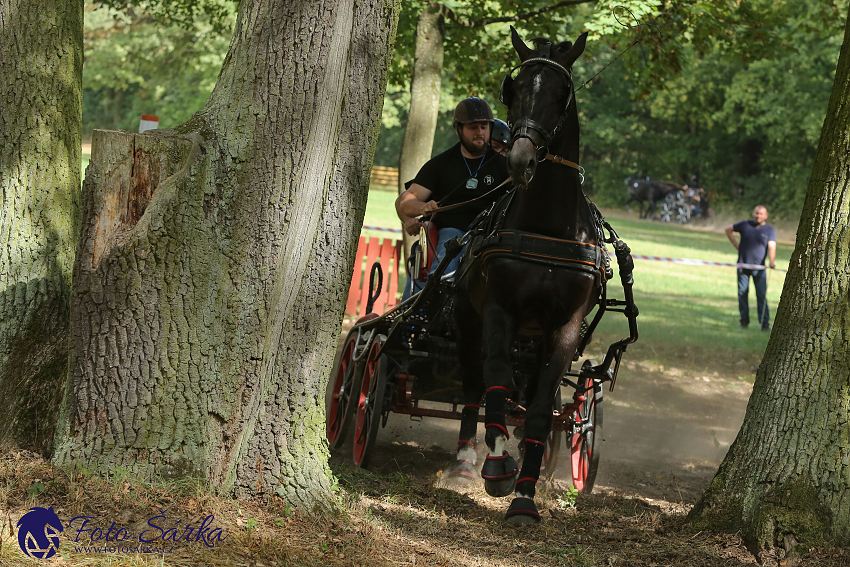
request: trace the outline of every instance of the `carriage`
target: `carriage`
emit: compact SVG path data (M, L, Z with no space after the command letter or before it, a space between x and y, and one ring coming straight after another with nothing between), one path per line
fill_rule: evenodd
M521 62L503 78L499 99L507 107L512 143L505 162L512 187L481 212L464 236L446 242L444 256L419 293L383 314L368 314L351 329L332 377L332 395L327 424L328 441L336 447L345 442L347 429L353 426L355 464L366 466L378 432L390 413L460 419L457 459L446 474L458 482L481 477L488 495L500 497L516 494L504 516L509 523L526 524L542 521L534 499L537 481L552 476L563 437L567 439L574 486L590 493L598 468L604 383L613 387L625 348L637 339L637 312L632 293L633 261L629 249L582 191L583 169L578 165L580 129L571 68L584 51L587 32L572 43L534 39L533 49L511 27L511 42ZM609 311L621 311L628 320L629 336L610 345L600 364L590 359L574 370L602 316ZM625 299L608 298L607 283L613 276L606 244L613 245ZM483 421L488 452L479 472L475 442L478 424ZM518 440L519 459L511 457L509 426ZM444 276L448 264L462 252L457 270ZM456 204L439 203L433 214L471 202Z
M454 273L443 277L443 271L453 256L450 252L425 282L423 291L382 314L370 313L359 319L349 331L331 376L331 400L327 420L327 438L332 447L339 448L349 439L348 431L353 427L353 459L355 466L367 468L380 429L386 425L390 413L409 415L413 418L431 417L460 420L463 414L459 409L463 399L456 329L453 323L453 299ZM621 312L627 317L629 336L611 345L601 364L589 358L575 371L571 366L563 376L552 402L553 424L545 448L540 478L552 481L565 442L574 487L580 492L591 493L599 465L603 410L603 386L606 382L613 391L623 352L637 339L637 311L632 294L632 260L629 249L622 241L611 239L616 251L625 298L617 299L607 297L607 286L603 284L594 315L582 324L581 341L573 362L580 360L594 330L606 312ZM527 329L518 336L512 347L513 385L509 392L506 422L521 440L526 412L524 394L540 336L539 330ZM380 289L380 263L374 263L370 288L374 288L376 275ZM419 266L421 250L417 248L410 264Z
M677 222L681 224L686 224L695 217L706 218L709 213L707 205L705 189L687 191L687 185L684 189L671 192L667 194L661 206L659 215L662 222Z

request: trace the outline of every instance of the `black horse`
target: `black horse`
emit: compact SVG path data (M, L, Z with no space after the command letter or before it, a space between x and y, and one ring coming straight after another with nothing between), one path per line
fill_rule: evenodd
M499 99L507 105L512 134L508 165L516 190L502 211L495 210L496 228L470 243L456 289L454 314L459 335L459 351L464 372L464 406L456 471L474 476L469 464L475 457L473 442L477 425L480 399L485 398L485 439L489 452L481 473L489 494L503 497L517 491L505 517L512 523L532 523L541 519L533 500L546 442L552 428L553 402L558 386L578 347L582 321L595 305L600 292L603 259L595 215L582 191L579 167L579 125L571 67L585 49L586 33L573 44L535 40L536 49L529 48L511 27L512 43L521 60L516 77L506 76ZM535 373L527 382L525 393L525 454L521 471L505 449L509 434L506 428L506 400L513 378L510 349L518 333L541 332Z
M655 218L657 203L662 201L666 198L668 194L681 190L683 186L670 182L664 182L648 177L644 177L633 175L625 180L629 196L629 198L626 203L626 209L632 201L638 202L640 218ZM644 212L644 203L648 204Z

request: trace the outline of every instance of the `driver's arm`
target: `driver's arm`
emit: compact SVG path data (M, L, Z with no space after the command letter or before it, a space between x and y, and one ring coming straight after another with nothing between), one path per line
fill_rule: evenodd
M775 269L776 241L768 241L768 250L769 266L771 269Z
M438 204L434 201L429 199L432 192L419 184L413 183L407 190L400 194L395 203L396 211L398 216L403 223L405 232L410 235L416 235L419 231L420 223L416 217L428 214L432 212L438 208Z

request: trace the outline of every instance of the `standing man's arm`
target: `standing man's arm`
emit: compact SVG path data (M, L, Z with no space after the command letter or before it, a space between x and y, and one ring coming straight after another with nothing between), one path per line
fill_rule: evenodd
M737 251L739 248L739 244L734 236L734 225L729 225L725 230L726 234L728 238ZM774 252L775 254L775 242L774 244Z
M775 269L776 241L768 241L768 248L769 266L771 269Z

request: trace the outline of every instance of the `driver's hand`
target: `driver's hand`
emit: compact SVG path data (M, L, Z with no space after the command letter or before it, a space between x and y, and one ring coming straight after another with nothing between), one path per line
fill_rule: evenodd
M775 269L775 263L772 261L771 260L769 266L771 269Z
M403 229L408 235L413 236L418 236L420 231L420 227L422 223L415 217L408 217L403 223Z
M427 215L433 212L439 208L439 206L437 202L433 200L424 203L421 208L419 216Z

